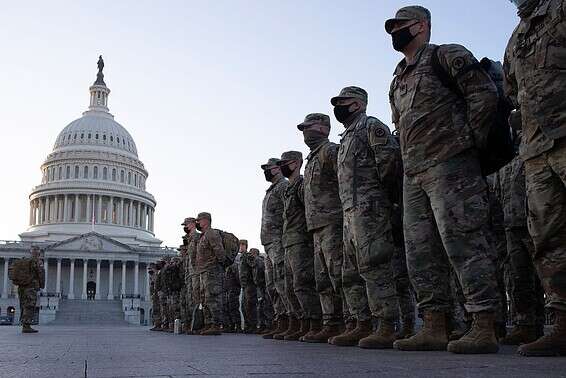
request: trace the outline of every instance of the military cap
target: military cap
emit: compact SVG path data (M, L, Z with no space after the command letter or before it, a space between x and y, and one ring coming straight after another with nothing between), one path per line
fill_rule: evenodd
M300 123L302 124L297 125L297 127L301 132L305 127L310 126L316 124L321 124L330 128L331 127L330 122L330 118L328 115L320 113L311 113L313 114L308 114L305 118L304 122Z
M199 213L196 220L204 219L205 218L211 221L211 214L207 212L203 212Z
M397 22L413 20L424 21L428 21L430 24L431 18L431 14L429 10L421 6L409 6L399 9L396 14L395 18L389 19L385 22L385 29L387 33L391 34L391 32Z
M261 165L261 168L265 170L266 169L272 167L277 166L280 159L276 158L270 158L266 164Z
M186 225L191 223L195 221L196 221L196 219L192 217L188 217L184 219L183 223L180 224L182 225Z
M368 101L368 96L367 92L363 89L359 87L354 86L350 86L342 89L339 95L332 98L331 103L334 107L339 99L347 99L354 98L362 100L366 105Z
M277 164L280 165L284 165L287 161L294 160L302 160L302 153L298 151L287 151L282 154L281 159Z

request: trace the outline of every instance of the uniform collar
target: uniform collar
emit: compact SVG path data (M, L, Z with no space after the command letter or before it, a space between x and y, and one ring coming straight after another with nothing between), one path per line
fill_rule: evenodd
M420 59L422 55L422 54L430 44L428 43L422 46L416 53L411 62L407 62L406 58L402 59L397 66L394 72L394 75L397 76L401 75L408 67L411 67L415 65Z
M361 112L346 129L343 133L339 134L342 137L346 135L354 130L358 127L362 120L366 120L365 119L367 116L365 112Z
M323 147L329 143L331 142L328 140L322 143L309 153L307 157L306 156L306 160L309 160L317 154L322 148Z
M268 188L266 192L269 192L283 180L285 180L285 178L284 177L280 177L280 179L276 181L277 182L271 184L269 188Z

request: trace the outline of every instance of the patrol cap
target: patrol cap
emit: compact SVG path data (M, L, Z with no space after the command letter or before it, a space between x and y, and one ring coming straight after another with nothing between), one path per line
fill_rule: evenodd
M261 168L265 170L265 169L270 168L277 166L280 159L276 158L270 158L266 164L261 165Z
M196 221L196 219L192 217L188 217L184 219L183 223L180 224L182 225L186 225Z
M207 212L202 212L197 215L197 219L196 220L204 219L205 218L211 221L211 214Z
M281 159L277 164L280 166L281 165L285 165L286 162L292 160L302 160L302 153L298 151L287 151L282 154Z
M368 96L367 92L363 89L359 87L354 86L350 86L342 89L339 95L332 98L331 103L334 107L339 99L347 99L354 98L362 100L366 105L368 101Z
M331 127L330 122L330 118L328 115L320 113L313 113L307 115L304 120L305 121L298 125L297 124L297 128L301 131L303 131L305 127L307 127L316 124L321 124L328 127L329 128Z
M387 33L391 34L391 32L397 22L408 21L410 20L427 21L430 23L431 19L431 14L429 10L421 6L409 6L399 9L396 14L395 18L389 19L385 22L385 29Z

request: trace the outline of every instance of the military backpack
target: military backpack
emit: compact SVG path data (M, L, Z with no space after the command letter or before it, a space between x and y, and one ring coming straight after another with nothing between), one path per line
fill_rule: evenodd
M31 285L33 276L32 278L31 260L27 258L18 259L11 263L8 269L8 278L12 281L14 285L25 287Z
M239 239L233 234L222 230L218 230L221 237L223 246L225 251L225 260L220 262L224 267L232 265L239 251Z

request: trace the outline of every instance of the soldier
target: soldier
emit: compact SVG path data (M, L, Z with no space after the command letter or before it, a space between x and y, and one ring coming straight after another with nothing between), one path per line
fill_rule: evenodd
M399 148L388 127L377 119L366 115L368 96L364 89L357 87L347 87L342 89L339 95L331 99L336 119L345 126L338 154L338 180L344 220L343 232L344 246L344 259L342 269L344 293L351 313L356 320L356 327L330 339L332 344L340 346L359 346L363 348L381 349L392 348L395 337L395 325L398 319L398 303L394 286L391 259L395 251L391 226L392 204L398 200L397 178L400 168ZM372 333L372 315L379 320L379 327Z
M208 313L210 326L199 334L206 336L221 335L221 329L223 321L223 290L224 270L222 263L226 257L221 235L218 230L211 228L211 214L206 212L200 212L196 218L197 228L201 233L197 246L196 259L197 268L200 272L202 291L204 295L203 302L205 303Z
M39 247L35 246L31 246L31 257L25 260L25 262L28 266L29 277L27 277L28 285L18 285L18 294L20 305L20 312L21 310L20 320L22 327L22 333L37 333L38 331L32 328L31 325L33 321L37 299L37 292L45 286L45 271L40 256L41 251Z
M286 291L292 311L287 332L275 335L273 337L291 341L301 340L308 332L310 337L321 330L322 311L319 298L316 292L314 273L314 253L312 236L307 229L304 202L304 180L300 172L303 162L301 153L297 151L283 152L281 159L277 164L280 166L282 174L289 180L289 184L284 193L284 206L283 245L285 249L285 263L288 273L285 277Z
M154 331L161 331L161 317L159 301L158 292L158 288L157 279L158 273L161 267L161 260L155 263L151 263L149 268L150 280L150 293L152 304L152 313L153 327L149 330Z
M168 332L173 325L170 325L170 316L167 299L170 289L166 278L166 274L165 270L170 261L170 257L166 255L162 260L161 264L162 266L158 273L156 280L157 296L158 294L160 312L161 320L161 330Z
M305 143L310 149L305 170L304 185L305 208L307 227L313 236L314 252L314 264L316 287L321 305L324 325L321 329L319 324L311 324L310 333L304 336L304 341L315 343L326 343L329 338L339 335L344 327L344 315L349 313L343 296L342 281L343 243L342 239L343 225L342 205L339 196L337 172L337 160L339 145L330 142L328 138L331 126L329 115L314 113L306 116L304 122L296 127L303 133Z
M225 317L224 332L230 333L235 332L237 333L241 331L240 297L242 289L240 274L240 268L242 249L245 251L246 247L242 248L243 245L247 246L247 241L243 240L240 240L240 251L236 256L233 263L225 269L224 308Z
M257 288L253 279L254 257L247 251L248 247L248 242L245 240L240 240L240 254L241 252L239 277L243 291L242 304L242 312L244 316L244 333L256 333L257 329Z
M261 294L258 293L258 298L262 298L262 294L265 300L269 300L269 302L265 302L266 309L271 312L270 323L270 327L263 332L262 336L271 334L272 332L276 330L276 324L274 321L276 315L274 306L275 300L278 296L275 286L274 279L273 265L271 259L267 256L263 259L265 270L265 292Z
M532 257L546 295L547 306L554 314L555 322L550 333L531 343L520 346L517 352L526 356L543 356L566 355L566 268L566 186L565 168L566 164L566 104L563 100L566 94L566 57L563 52L566 39L566 19L564 13L564 0L515 0L521 19L510 40L506 50L504 62L506 93L517 108L517 127L522 129L522 141L520 155L525 165L526 189L528 204L528 226L535 248Z
M276 165L279 159L275 158L270 158L266 164L261 165L266 180L271 184L267 191L263 200L262 207L261 242L272 265L272 281L276 290L271 292L277 323L277 327L270 333L263 335L263 338L270 339L276 334L280 334L286 331L288 327L288 311L291 311L285 290L285 252L282 244L283 224L283 195L288 185L287 180L282 176L280 168Z
M182 282L182 286L179 295L180 319L182 326L182 333L187 334L190 329L190 324L192 315L190 312L189 306L190 286L187 286L187 277L189 276L188 267L188 259L187 244L186 235L182 237L183 241L183 245L179 247L181 262L180 269L182 273L183 278Z
M273 314L273 308L270 297L267 291L266 280L266 260L264 256L260 254L258 249L252 248L249 252L254 258L252 265L253 269L253 277L255 285L257 289L257 296L258 300L257 307L258 329L255 333L260 334L268 333L272 330Z
M174 256L165 267L165 277L167 288L167 296L166 294L168 321L168 328L167 332L174 333L174 328L175 320L181 318L180 305L180 296L184 283L184 274L181 268L182 266L182 260L179 256Z
M197 245L200 235L196 228L196 218L190 217L183 222L185 235L184 240L186 239L188 264L188 276L185 275L186 286L191 288L187 291L190 297L187 300L189 307L189 315L191 324L189 326L189 330L187 330L187 334L194 334L192 328L193 314L196 308L201 302L201 296L200 273L196 267L196 257Z
M386 32L391 34L394 48L406 55L396 69L390 92L390 99L394 123L399 133L404 172L403 198L404 202L404 227L408 269L424 318L424 327L413 337L395 342L395 348L402 350L448 350L455 353L495 353L498 349L494 328L495 312L499 302L494 260L495 252L490 242L488 192L481 170L477 150L485 148L488 131L496 114L498 99L496 86L471 53L461 45L443 45L438 47L430 43L431 18L429 10L419 6L401 8L394 17L385 23ZM450 312L449 274L451 265L455 271L466 298L466 309L474 318L470 332L458 340L448 343L448 331L446 314ZM443 70L455 83L457 91L444 84L436 70Z

